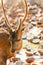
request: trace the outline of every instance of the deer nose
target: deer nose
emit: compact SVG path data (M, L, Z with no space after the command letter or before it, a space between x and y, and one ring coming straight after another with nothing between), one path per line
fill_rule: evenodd
M10 51L13 53L16 51L13 49Z

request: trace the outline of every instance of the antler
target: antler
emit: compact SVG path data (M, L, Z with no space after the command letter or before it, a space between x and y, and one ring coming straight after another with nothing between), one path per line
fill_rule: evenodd
M5 19L5 22L7 26L8 26L10 31L12 31L12 27L10 25L6 16L5 8L4 7L3 0L1 0L3 11ZM24 0L26 8L25 16L23 20L19 19L21 20L20 23L21 24L23 24L24 20L25 21L27 14L27 5L26 0ZM20 26L19 25L19 27L20 27Z
M20 19L20 24L19 28L21 27L23 23L26 19L28 10L28 8L26 0L24 0L26 9L24 19L22 19L24 20ZM19 30L20 29L18 29L18 30Z
M22 19L22 24L24 22L27 16L27 13L28 9L27 11L28 8L26 0L24 0L26 9L25 16L23 20Z
M18 30L17 29L18 35L17 33L18 37L17 38L21 37L20 38L22 37L22 33L21 29L22 25L25 20L26 19L28 10L27 11L28 8L26 0L23 1L25 1L25 5L26 9L25 16L23 20L21 18L20 20L20 24Z
M3 2L3 0L1 0L3 12L4 13L5 21L6 25L8 26L10 31L12 31L12 29L10 25L6 16L5 10Z

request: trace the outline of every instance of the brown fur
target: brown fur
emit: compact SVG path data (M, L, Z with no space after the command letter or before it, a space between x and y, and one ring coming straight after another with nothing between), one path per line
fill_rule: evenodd
M0 33L0 65L5 65L7 64L3 62L6 62L7 59L15 55L13 54L15 53L11 53L11 43L10 43L8 34L4 33Z

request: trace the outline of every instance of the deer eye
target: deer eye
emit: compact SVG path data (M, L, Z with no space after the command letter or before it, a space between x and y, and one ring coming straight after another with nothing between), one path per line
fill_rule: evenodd
M40 25L43 23L39 22L36 24Z

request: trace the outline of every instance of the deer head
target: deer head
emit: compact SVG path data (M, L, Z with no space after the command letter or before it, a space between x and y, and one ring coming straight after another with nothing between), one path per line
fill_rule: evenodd
M21 40L22 34L22 30L21 29L22 25L26 18L27 14L27 5L26 0L24 0L26 9L25 16L23 20L21 19L20 18L20 23L19 27L17 31L13 31L12 27L10 25L6 16L5 10L4 7L3 0L1 0L3 11L5 19L5 22L8 27L8 32L10 33L9 38L10 36L11 46L11 51L14 52L15 50L19 50L22 46Z

